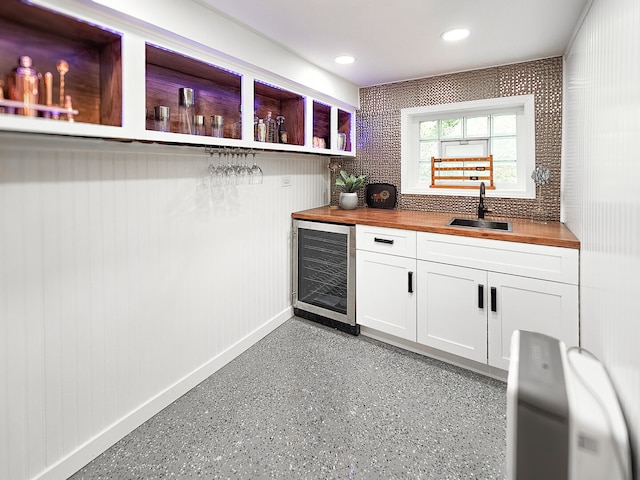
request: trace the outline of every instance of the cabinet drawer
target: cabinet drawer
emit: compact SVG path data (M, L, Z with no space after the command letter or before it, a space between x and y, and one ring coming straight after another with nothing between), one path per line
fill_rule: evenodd
M396 229L361 225L356 225L356 249L401 256L415 258L416 254L416 232L414 231Z
M578 250L567 248L546 246L448 235L418 232L417 237L417 259L492 271L576 285L578 284Z

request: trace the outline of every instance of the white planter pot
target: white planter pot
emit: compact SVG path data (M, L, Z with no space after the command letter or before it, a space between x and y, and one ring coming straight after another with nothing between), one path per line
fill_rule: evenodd
M341 192L339 198L339 205L342 209L351 210L356 208L358 204L358 198L356 192L344 193L346 192Z

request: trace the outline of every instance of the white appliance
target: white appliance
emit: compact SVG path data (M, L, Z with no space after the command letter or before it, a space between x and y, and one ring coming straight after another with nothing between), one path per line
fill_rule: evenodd
M515 331L511 340L511 352L507 390L507 472L509 480L631 480L631 461L628 431L614 388L602 364L593 356L576 348L567 349L560 340L535 332Z

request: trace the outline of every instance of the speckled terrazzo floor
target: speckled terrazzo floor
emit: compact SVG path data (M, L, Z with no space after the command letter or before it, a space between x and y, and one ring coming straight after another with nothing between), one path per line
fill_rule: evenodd
M119 442L74 475L72 479L153 479L176 478L245 479L505 479L506 387L504 383L360 336L356 337L305 320L293 318Z

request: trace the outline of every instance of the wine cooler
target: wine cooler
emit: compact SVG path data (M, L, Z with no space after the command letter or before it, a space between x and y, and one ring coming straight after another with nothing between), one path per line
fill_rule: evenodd
M294 313L298 316L333 326L357 335L360 329L355 320L355 226L332 224L299 220L293 220L293 301Z

